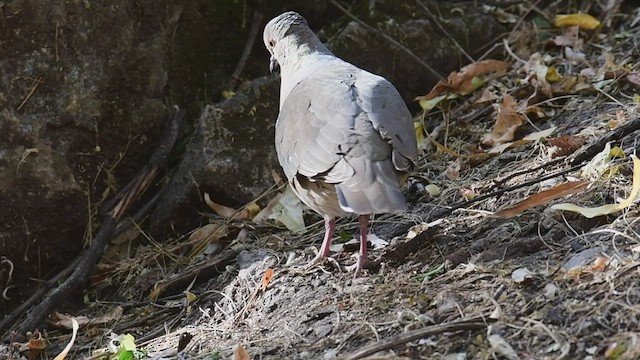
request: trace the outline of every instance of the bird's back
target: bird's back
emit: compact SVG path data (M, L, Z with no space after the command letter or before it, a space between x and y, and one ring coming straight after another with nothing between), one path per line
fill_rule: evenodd
M325 215L335 216L341 210L362 214L378 213L402 210L407 207L400 186L413 166L413 160L417 154L415 135L411 116L397 90L384 78L367 72L337 58L324 58L319 61L312 61L313 70L300 77L290 76L296 84L289 84L290 90L282 104L276 127L276 147L279 159L287 177L300 198L313 209ZM283 87L288 79L283 73Z

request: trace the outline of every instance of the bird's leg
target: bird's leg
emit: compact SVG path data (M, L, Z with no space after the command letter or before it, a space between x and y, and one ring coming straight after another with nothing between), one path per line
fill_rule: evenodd
M319 253L321 257L328 257L330 253L330 247L333 236L335 232L336 223L334 218L330 218L326 217L325 220L325 234L321 248Z
M354 266L349 267L349 270L354 270L354 277L358 277L367 261L368 254L367 247L367 242L368 224L370 215L360 215L358 219L359 220L360 236L360 249L358 259Z
M333 236L335 231L336 223L334 218L325 217L325 233L323 241L320 250L314 259L310 262L309 266L315 265L321 262L330 255L330 247Z

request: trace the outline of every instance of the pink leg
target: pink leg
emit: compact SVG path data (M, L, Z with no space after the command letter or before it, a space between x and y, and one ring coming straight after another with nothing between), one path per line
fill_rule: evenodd
M360 215L358 219L359 220L360 236L360 250L358 259L355 268L354 276L356 277L359 276L364 266L367 261L368 254L367 247L367 242L368 224L370 215Z
M326 217L325 220L325 234L321 248L319 254L322 257L328 257L330 253L330 247L331 243L335 230L336 224L335 219Z
M335 230L336 224L334 218L325 217L325 233L323 241L320 250L316 256L306 267L311 267L324 261L324 259L328 257L330 253L330 249L331 241L333 237Z

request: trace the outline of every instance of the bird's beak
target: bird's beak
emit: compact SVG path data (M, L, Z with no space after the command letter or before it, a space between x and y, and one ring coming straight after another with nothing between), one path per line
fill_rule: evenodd
M271 55L270 60L269 68L270 72L275 72L273 71L279 67L279 65L274 55Z

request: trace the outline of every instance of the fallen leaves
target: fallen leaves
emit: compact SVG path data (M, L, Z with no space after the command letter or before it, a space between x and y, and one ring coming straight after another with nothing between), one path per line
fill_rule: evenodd
M516 131L525 121L525 117L517 111L517 103L511 95L507 94L503 98L502 103L497 108L497 117L496 122L490 133L484 136L483 143L491 146L505 143L513 139Z
M497 212L492 216L499 218L512 218L533 207L538 206L545 205L556 199L564 197L573 194L581 192L587 188L591 182L589 181L576 181L559 185L547 190L537 193L518 203L514 206Z
M427 95L416 97L423 109L428 110L433 108L442 100L446 98L454 98L460 95L467 95L486 83L480 76L492 73L499 75L503 75L508 69L510 64L504 61L490 59L469 64L461 69L459 72L452 72L448 77L446 81L439 81Z

